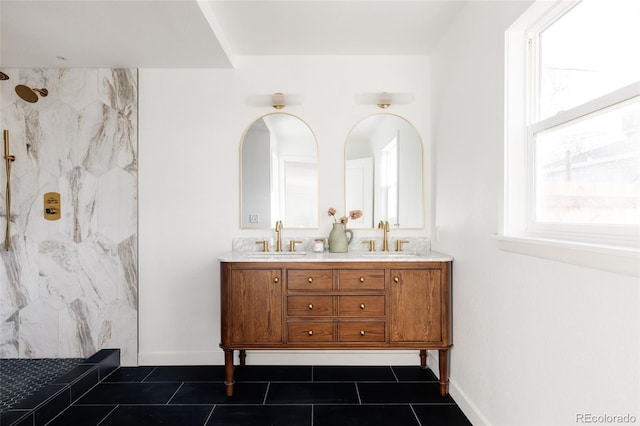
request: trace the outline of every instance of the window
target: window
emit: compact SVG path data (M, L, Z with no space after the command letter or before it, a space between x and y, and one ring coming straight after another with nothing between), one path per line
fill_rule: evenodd
M588 243L636 247L640 239L640 57L640 3L636 0L583 0L579 1L536 2L507 33L506 140L505 235L532 237Z

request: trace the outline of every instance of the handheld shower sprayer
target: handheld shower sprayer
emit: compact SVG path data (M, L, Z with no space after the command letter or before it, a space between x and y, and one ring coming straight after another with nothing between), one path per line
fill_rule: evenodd
M3 133L4 143L4 158L6 165L6 195L5 199L6 209L6 218L5 241L5 250L8 251L10 247L10 223L11 201L11 186L10 182L11 172L11 163L15 161L15 156L10 155L9 146L9 131L5 129Z

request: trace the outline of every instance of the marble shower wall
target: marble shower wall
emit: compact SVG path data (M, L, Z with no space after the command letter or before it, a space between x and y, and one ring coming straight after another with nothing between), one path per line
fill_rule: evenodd
M1 250L0 275L0 358L87 357L103 348L121 348L123 365L136 365L137 358L137 71L132 69L2 69L11 79L0 83L0 128L10 131L10 152L17 157L11 168L11 247L9 251ZM43 194L58 191L61 195L61 220L46 221L43 216ZM32 104L21 100L13 90L17 84L48 89L49 95ZM5 198L6 170L4 160L0 166L0 233L4 242L6 218Z

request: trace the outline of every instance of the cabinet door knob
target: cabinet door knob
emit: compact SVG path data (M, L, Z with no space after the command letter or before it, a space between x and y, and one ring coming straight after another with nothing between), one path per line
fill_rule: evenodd
M310 285L313 281L313 278L311 277L310 276L307 280L307 281Z
M400 282L399 281L399 276L398 278L397 276L393 278L393 281L396 283Z
M365 309L365 304L363 303L360 304L360 309Z
M309 304L308 307L308 309L312 310L313 308L313 304Z
M279 282L279 278L278 277L274 277L273 281L274 283L278 283Z
M360 283L364 283L365 279L364 277L360 277L359 280Z
M313 335L313 331L311 330L309 330L308 333L309 336L312 336Z
M361 336L365 336L366 332L363 330L361 330L360 333Z

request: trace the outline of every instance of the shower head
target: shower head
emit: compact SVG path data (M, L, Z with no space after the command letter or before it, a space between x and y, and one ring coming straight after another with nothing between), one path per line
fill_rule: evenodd
M25 85L18 85L14 88L16 92L20 98L27 102L34 103L39 100L37 94L40 94L40 96L45 97L48 95L48 90L44 88L40 89L35 88L31 88Z
M3 72L0 71L0 81L9 80L9 76Z

